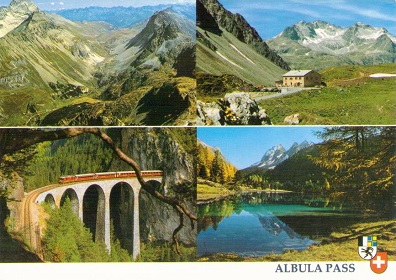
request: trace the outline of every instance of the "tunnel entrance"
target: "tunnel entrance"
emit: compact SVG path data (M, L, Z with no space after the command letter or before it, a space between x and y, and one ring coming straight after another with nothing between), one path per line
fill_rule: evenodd
M99 241L105 242L105 200L103 190L97 185L91 185L86 191L83 198L83 221L86 227L89 229L92 234L94 242Z
M73 213L77 215L78 217L79 211L79 203L77 193L72 189L67 189L63 194L61 198L60 205L62 207L66 200L67 199L69 199L71 203ZM47 194L46 201L48 196ZM48 199L50 199L49 197ZM52 198L53 200L53 197ZM54 202L55 204L55 201Z
M132 254L133 250L133 191L130 185L126 183L122 182L115 185L112 189L110 196L110 217L113 233L112 238L115 238L119 240L122 247Z

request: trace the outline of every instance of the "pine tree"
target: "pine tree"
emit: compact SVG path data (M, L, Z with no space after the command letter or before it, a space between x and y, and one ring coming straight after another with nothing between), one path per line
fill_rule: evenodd
M313 158L315 163L327 169L327 173L326 189L331 192L340 192L352 198L363 207L370 208L376 208L391 209L395 188L394 183L395 179L396 147L396 127L332 127L324 129L319 135L327 141L320 146L320 152L318 156Z
M94 243L90 232L73 212L70 200L67 198L62 207L58 209L53 209L47 208L50 214L42 242L44 258L48 261L55 262L100 262L109 261L109 256L103 243Z
M214 182L219 182L224 183L225 181L224 162L223 158L219 150L216 150L214 154L214 158L212 164L211 174L212 176L211 177Z

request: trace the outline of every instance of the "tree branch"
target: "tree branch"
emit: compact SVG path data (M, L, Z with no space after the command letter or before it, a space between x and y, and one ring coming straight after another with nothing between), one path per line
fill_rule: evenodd
M194 229L194 222L198 220L195 215L189 211L186 205L181 201L173 197L169 197L157 191L153 185L145 181L142 175L141 169L138 162L126 155L114 142L109 136L98 128L87 128L82 128L47 129L33 129L29 128L15 129L0 129L0 161L4 154L9 154L21 150L38 143L46 141L52 141L61 139L70 138L86 133L92 134L102 139L114 152L119 158L130 166L136 173L137 178L143 189L156 198L172 207L178 213L180 222L178 227L174 231L172 237L173 241L176 246L176 250L180 253L180 251L176 236L184 225L183 220L183 215L186 215L189 219L191 223L191 228Z
M191 223L191 228L194 229L194 223L197 219L195 215L189 211L184 203L175 198L166 196L159 192L149 183L145 181L142 175L140 166L136 161L126 155L120 148L116 146L112 139L100 129L96 128L88 132L91 133L99 137L117 154L119 158L132 167L135 172L136 172L137 178L143 189L156 198L165 203L173 207L175 211L179 213L180 223L181 227L176 231L175 229L174 235L180 230L183 225L183 213L190 219Z

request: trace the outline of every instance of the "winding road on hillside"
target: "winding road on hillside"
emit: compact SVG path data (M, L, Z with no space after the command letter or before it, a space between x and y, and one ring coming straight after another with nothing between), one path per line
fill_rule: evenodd
M251 93L249 93L252 99L253 99L257 102L259 101L271 99L280 97L285 96L291 95L305 90L317 90L320 88L281 88L287 90L283 90L279 93L277 93L269 95L261 96L262 95L255 93L257 92Z

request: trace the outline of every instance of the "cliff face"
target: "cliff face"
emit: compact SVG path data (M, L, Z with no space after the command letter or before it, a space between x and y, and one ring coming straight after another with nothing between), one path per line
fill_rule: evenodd
M0 233L5 232L4 223L8 216L14 221L17 226L20 214L18 210L18 203L22 200L24 196L24 192L23 181L21 177L15 172L14 172L7 176L0 171L0 194L6 194L4 196L0 195Z
M196 182L196 170L193 155L188 151L188 146L187 142L191 142L195 141L195 129L185 128L164 129L150 128L136 128L132 129L123 129L120 134L120 145L124 151L138 162L143 170L150 170L159 169L164 171L164 187L161 191L166 195L176 197L185 201L191 211L195 212ZM173 231L179 224L179 219L174 210L160 201L143 191L142 190L140 198L140 221L141 239L149 241L170 241ZM191 246L196 245L196 231L192 229L186 221L186 225L179 233L179 239L183 244ZM113 163L113 167L125 168L130 169L116 159ZM185 140L176 140L181 137Z

